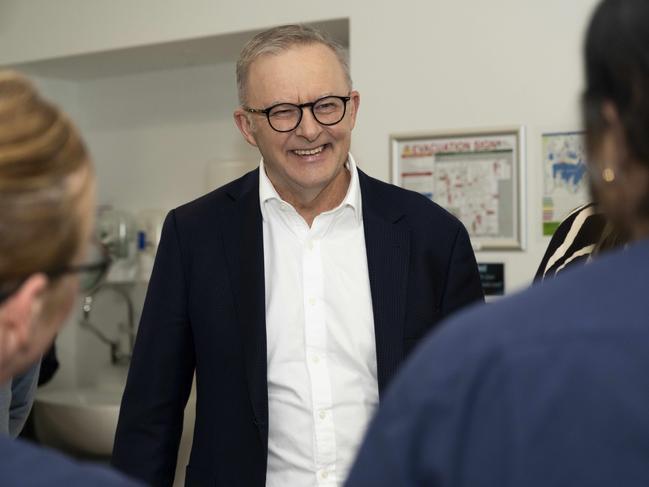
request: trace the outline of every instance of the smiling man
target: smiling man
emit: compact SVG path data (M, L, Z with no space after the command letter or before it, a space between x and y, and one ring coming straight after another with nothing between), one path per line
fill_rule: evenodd
M197 378L197 406L195 432L186 485L305 486L342 486L368 423L389 380L413 347L442 317L483 297L476 264L466 231L456 219L424 197L370 178L358 169L349 151L361 97L353 87L344 51L321 32L305 26L277 27L253 37L243 49L236 68L240 103L233 116L244 138L261 152L260 168L197 200L172 211L166 221L144 309L119 423L113 461L116 466L155 485L169 485L174 473L183 412L195 369Z

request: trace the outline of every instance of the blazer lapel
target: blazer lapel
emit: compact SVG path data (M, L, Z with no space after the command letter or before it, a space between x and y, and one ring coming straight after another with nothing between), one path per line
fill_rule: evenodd
M403 354L404 330L407 290L408 267L410 248L410 230L402 219L403 213L391 206L386 194L378 194L381 183L374 181L359 170L359 177L362 196L363 219L374 320L377 362L378 385L380 396L402 360Z
M247 380L255 422L259 429L262 444L267 445L268 402L267 391L267 366L265 308L265 291L262 220L259 202L257 170L242 182L240 193L236 187L229 191L230 196L235 199L234 210L230 212L224 235L224 239L238 320L241 332Z

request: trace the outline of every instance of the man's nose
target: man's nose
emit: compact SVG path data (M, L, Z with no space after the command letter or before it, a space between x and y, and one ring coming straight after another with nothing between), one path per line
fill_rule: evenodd
M303 108L303 114L302 119L299 124L295 131L296 135L303 137L308 140L311 141L315 140L318 137L322 130L322 126L318 122L313 115L312 111L308 108Z

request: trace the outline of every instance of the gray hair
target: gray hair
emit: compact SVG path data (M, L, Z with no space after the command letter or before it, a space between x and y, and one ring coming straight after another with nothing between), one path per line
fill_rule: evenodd
M236 73L239 102L244 106L246 98L246 85L249 69L252 62L261 56L269 54L278 54L296 46L301 46L315 44L321 44L327 46L334 52L343 69L350 91L352 86L352 82L347 53L343 46L334 40L327 34L310 26L302 25L284 25L267 30L256 35L246 43L241 52L236 67Z

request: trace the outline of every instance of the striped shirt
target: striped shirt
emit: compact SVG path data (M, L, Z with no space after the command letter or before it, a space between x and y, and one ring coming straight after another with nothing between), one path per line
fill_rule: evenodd
M604 216L598 212L594 203L589 203L574 210L559 226L553 235L543 258L534 278L535 283L549 277L553 277L568 266L581 262L585 262L589 260L604 231L606 224Z

